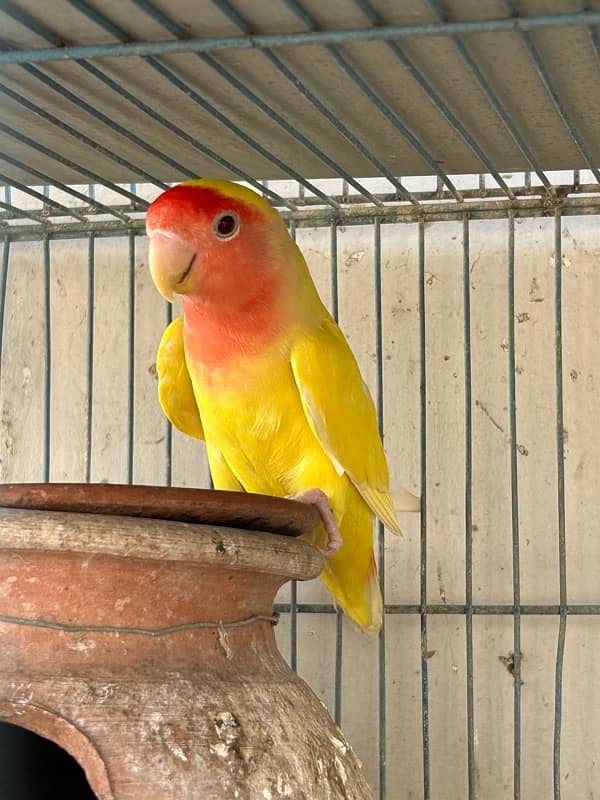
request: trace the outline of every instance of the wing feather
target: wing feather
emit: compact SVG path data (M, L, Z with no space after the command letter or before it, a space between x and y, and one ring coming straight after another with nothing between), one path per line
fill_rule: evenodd
M185 357L183 330L183 317L179 316L171 322L164 332L157 353L158 395L161 406L166 416L174 426L183 432L197 439L205 439L203 427Z
M343 334L332 319L326 319L316 330L299 338L292 348L291 363L294 376L309 425L338 472L346 473L375 515L392 531L400 532L389 490L389 473L381 439L379 434L375 407L368 389L362 380L356 360Z

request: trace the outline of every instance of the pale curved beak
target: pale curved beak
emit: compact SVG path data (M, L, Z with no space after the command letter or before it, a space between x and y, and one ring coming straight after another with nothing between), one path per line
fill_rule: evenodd
M149 267L154 284L162 296L169 302L173 302L173 295L189 275L195 259L195 250L191 245L172 233L160 231L150 232L149 255Z

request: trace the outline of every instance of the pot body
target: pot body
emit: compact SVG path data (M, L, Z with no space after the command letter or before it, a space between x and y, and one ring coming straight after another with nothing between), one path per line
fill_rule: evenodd
M309 687L293 673L276 648L272 604L278 588L290 578L307 579L318 575L322 566L320 553L299 539L208 525L74 513L0 509L0 718L40 733L69 751L84 769L98 800L166 800L295 798L357 800L371 797L355 754Z

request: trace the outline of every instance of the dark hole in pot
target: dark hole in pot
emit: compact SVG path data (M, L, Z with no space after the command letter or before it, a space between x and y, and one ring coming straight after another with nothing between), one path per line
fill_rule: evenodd
M0 799L5 800L83 800L96 800L96 795L92 792L83 770L74 758L55 743L24 728L8 723L0 722Z

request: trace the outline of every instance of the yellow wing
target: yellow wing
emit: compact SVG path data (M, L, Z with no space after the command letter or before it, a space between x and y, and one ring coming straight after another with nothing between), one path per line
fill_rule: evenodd
M157 354L158 394L161 406L166 416L175 427L194 438L204 439L204 432L185 358L183 330L183 317L181 316L173 320L163 333Z
M346 473L373 512L391 530L400 532L389 490L389 474L382 443L378 429L376 411L368 389L363 380L353 354L341 331L332 319L325 319L319 328L298 340L292 348L291 359L293 374L301 396L302 404L310 426L339 474Z

